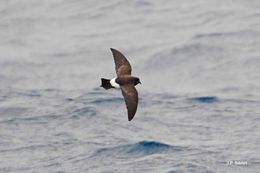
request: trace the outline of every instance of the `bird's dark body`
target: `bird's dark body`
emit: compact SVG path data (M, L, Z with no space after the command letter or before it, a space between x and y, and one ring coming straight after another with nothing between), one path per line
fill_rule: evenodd
M121 76L116 78L115 82L119 84L121 86L131 84L129 85L134 85L134 86L140 83L140 79L136 77L125 75L126 76ZM107 79L101 78L101 87L105 88L103 89L107 89L116 88L112 86L110 82L110 79Z
M125 75L123 76L117 77L115 81L121 86L131 84L129 85L134 85L134 86L140 83L140 82L139 78L131 76Z

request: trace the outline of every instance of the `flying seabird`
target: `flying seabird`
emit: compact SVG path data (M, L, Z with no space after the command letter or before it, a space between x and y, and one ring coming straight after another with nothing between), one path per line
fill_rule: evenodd
M112 52L114 58L115 66L117 77L116 77L112 79L107 79L101 78L101 86L99 87L103 87L105 89L116 88L120 88L124 97L128 113L128 119L130 122L133 118L136 112L138 104L138 93L134 85L141 84L140 79L137 77L131 76L131 72L132 70L131 66L129 62L123 54L117 50L112 48L110 48Z

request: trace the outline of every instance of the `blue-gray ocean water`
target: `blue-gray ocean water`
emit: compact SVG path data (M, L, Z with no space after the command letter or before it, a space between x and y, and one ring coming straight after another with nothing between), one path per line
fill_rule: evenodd
M223 173L257 173L260 169L260 0L198 0L194 1L182 0L108 0L46 0L42 1L30 0L1 0L0 5L0 172L23 173L47 172L98 173ZM120 90L105 90L99 87L101 77L110 78L115 77L114 63L109 47L119 49L127 56L133 67L133 75L140 77L142 84L137 86L140 98L137 114L130 123L127 119L125 104Z

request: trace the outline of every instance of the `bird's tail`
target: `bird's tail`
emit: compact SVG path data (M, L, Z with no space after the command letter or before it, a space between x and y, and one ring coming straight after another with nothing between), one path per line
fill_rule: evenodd
M101 78L101 86L99 87L104 87L102 88L106 89L115 88L111 85L110 80L111 79L107 79Z

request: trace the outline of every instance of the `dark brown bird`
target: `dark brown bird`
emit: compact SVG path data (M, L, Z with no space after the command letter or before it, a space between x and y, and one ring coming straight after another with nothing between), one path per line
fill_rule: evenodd
M133 119L137 109L138 103L138 93L134 85L141 84L140 79L136 77L131 76L131 70L132 72L131 66L127 59L126 58L122 53L115 49L111 48L112 53L114 58L115 65L115 69L117 74L117 77L112 79L107 79L101 78L101 87L106 88L104 89L117 88L121 88L122 93L124 97L128 113L128 120L130 121Z

